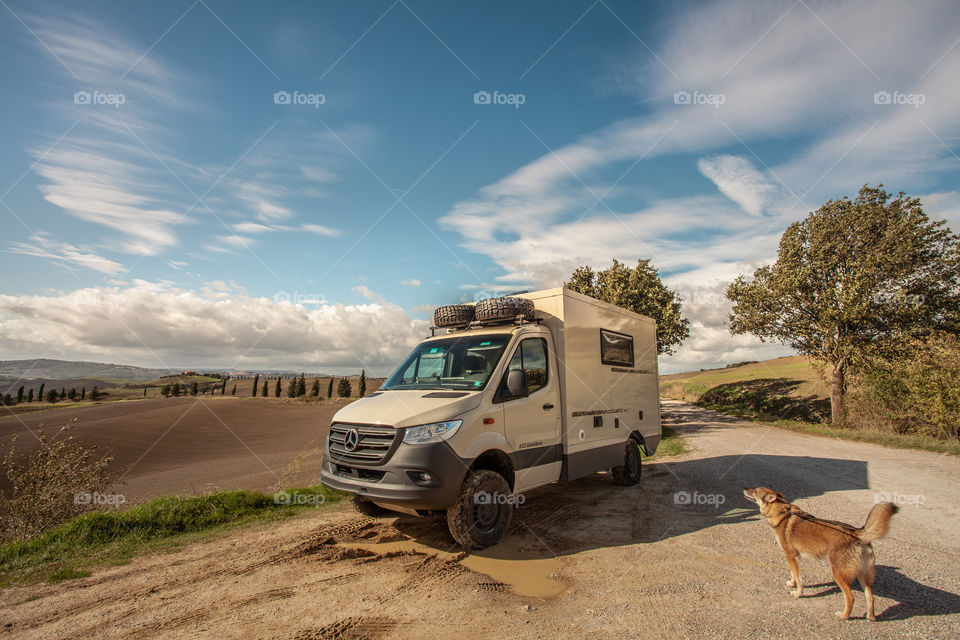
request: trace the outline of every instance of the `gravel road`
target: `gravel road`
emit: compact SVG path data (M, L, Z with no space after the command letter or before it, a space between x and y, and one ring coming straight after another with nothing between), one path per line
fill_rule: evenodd
M20 637L404 638L408 637L587 638L955 638L960 637L960 540L957 530L960 460L954 457L809 436L736 420L680 402L664 400L664 421L686 437L691 449L684 455L648 463L638 487L614 487L606 474L531 492L517 512L510 536L501 545L480 554L460 555L440 523L422 518L361 519L345 505L324 509L276 525L249 527L169 554L141 556L127 565L96 570L92 576L56 585L21 587L0 591L0 629ZM854 620L840 621L833 616L843 601L826 564L801 559L807 595L797 601L785 586L788 570L770 529L741 495L741 486L771 486L814 515L861 525L876 498L890 499L901 504L888 536L874 544L877 558L877 622L866 622L863 593L855 589Z

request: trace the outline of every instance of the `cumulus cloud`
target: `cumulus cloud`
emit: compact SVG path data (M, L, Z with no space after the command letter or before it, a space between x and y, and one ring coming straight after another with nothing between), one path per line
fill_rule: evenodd
M399 306L383 302L356 305L322 304L308 308L289 301L250 296L229 283L212 283L201 292L139 281L129 286L84 288L67 293L30 296L0 295L0 348L7 357L35 357L39 353L70 359L107 360L166 367L279 368L350 373L365 367L370 373L386 374L428 330L428 322L411 319Z

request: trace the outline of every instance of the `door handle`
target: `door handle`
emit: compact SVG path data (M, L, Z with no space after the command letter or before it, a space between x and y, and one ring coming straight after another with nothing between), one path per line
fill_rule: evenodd
M550 403L546 403L541 407L545 410L550 410L554 408L554 404Z

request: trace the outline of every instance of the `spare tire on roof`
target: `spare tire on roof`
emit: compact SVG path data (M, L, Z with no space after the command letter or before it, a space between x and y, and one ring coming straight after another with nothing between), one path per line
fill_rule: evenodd
M475 318L480 321L499 320L511 320L520 316L526 320L532 320L534 316L534 303L529 299L517 297L500 297L481 300L475 304Z
M434 325L439 328L462 327L467 325L474 320L475 309L473 305L445 305L437 308L434 313Z

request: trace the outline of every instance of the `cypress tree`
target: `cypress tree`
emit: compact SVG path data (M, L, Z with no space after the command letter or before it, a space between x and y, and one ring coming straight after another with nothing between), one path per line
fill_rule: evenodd
M352 389L350 381L346 378L341 378L338 385L337 393L339 397L346 398L350 397L352 393Z
M66 399L66 395L65 388L61 388L59 399L62 400Z
M231 395L234 396L236 395L237 388L237 384L235 383L232 389Z
M38 402L42 401L44 396L44 393L45 383L41 383L41 385L38 392Z
M17 403L18 403L22 402L24 394L24 386L20 386L17 393Z
M332 399L333 389L333 378L330 378L328 385L327 393L327 397Z
M143 397L146 397L147 395L147 388L145 385L143 393Z
M320 386L319 379L314 379L310 394L311 396L318 397L320 394Z
M358 384L358 397L361 398L365 396L366 390L366 386L365 369L362 369Z
M306 395L306 389L305 374L301 372L301 375L298 381L297 394L298 398Z
M259 374L256 374L253 381L252 392L252 396L256 398L257 394L259 383L259 378L260 378Z
M262 397L268 397L268 381L264 380L262 387L262 391L261 393Z
M34 396L34 391L31 387L28 392L28 397L27 402L29 403L33 402Z
M82 389L81 394L81 400L85 399L86 394L85 385Z
M282 389L281 384L281 380L283 379L279 375L276 382L274 394L276 398L280 398Z
M292 377L290 381L287 390L287 397L292 398L296 398L298 393L299 385L299 379L296 377Z
M195 380L192 385L191 392L192 396L197 396L199 392L199 389L198 384Z

